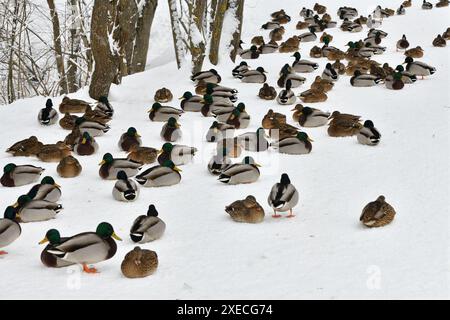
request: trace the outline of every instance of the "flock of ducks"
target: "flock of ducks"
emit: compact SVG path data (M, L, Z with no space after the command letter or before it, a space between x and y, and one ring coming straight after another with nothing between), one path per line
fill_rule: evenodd
M263 83L257 95L264 100L274 100L280 105L293 105L291 117L297 126L287 124L287 115L269 110L256 131L235 135L235 131L249 127L251 119L244 102L237 103L239 90L221 85L222 78L215 69L198 72L190 77L196 88L191 92L185 92L180 99L180 109L167 105L174 100L170 89L161 88L154 95L154 103L148 113L149 121L162 123L160 134L162 148L145 147L136 128L131 127L121 135L117 142L120 149L128 154L126 158L116 158L110 153L103 154L99 169L99 178L106 180L116 180L111 196L117 201L130 202L138 200L140 187L165 187L179 184L182 178L179 167L190 163L198 151L195 147L176 144L182 136L180 121L185 112L193 112L214 119L205 136L206 141L216 144L216 152L207 165L207 170L222 183L231 185L256 183L260 176L259 166L251 156L245 156L242 161L232 162L244 152L265 152L272 148L283 154L304 155L311 153L313 141L303 128L328 126L327 131L330 137L355 137L361 145L374 146L379 144L381 135L371 120L362 120L360 116L335 111L331 113L305 105L326 101L336 82L348 75L352 87L370 87L383 84L389 89L398 90L422 77L433 75L437 69L416 59L423 58L424 52L420 46L411 49L406 35L397 41L396 49L405 53L404 63L393 68L386 63L381 64L371 58L376 55L382 55L386 49L381 44L387 33L379 29L383 20L393 15L404 15L412 1L404 1L397 10L378 7L369 17L359 16L356 8L340 7L337 14L342 23L339 28L344 32L361 32L365 24L369 29L367 36L357 42L349 42L345 50L330 45L334 36L324 31L338 26L327 12L327 8L317 3L312 9L302 8L296 29L309 31L282 41L285 32L284 25L292 20L283 10L272 13L271 18L261 29L270 30L268 42L261 36L254 36L248 49L240 48L239 55L244 60L254 60L265 54L291 52L293 60L281 67L277 84L279 92L267 82L266 71L262 66L252 69L246 61L239 63L231 72L234 77L244 83ZM82 166L74 156L92 156L98 152L99 145L96 139L108 133L115 110L106 97L102 97L94 104L85 101L64 97L57 112L50 98L38 115L38 122L44 126L59 125L70 132L64 140L53 144L45 145L35 136L19 141L5 151L15 156L29 157L34 156L44 162L57 162L57 173L64 178L75 178L82 172ZM11 163L5 166L0 182L5 187L19 187L41 181L5 209L4 218L0 220L0 248L4 248L19 238L21 231L20 223L29 223L54 219L63 208L58 202L62 194L61 188L51 176L41 177L45 168ZM115 240L121 241L111 224L103 222L92 232L85 232L69 237L62 237L57 229L49 230L40 244L47 244L40 255L44 266L58 268L80 263L86 273L97 273L96 268L88 266L112 258L118 249ZM288 218L295 217L293 210L299 201L299 193L285 172L270 191L267 200L275 218L280 218L282 212L289 212ZM136 218L129 229L132 242L142 244L160 239L163 235L167 225L159 218L157 208L152 203L147 213ZM156 252L137 247L127 254L121 266L124 275L131 278L147 276L154 272L158 264ZM253 195L226 206L225 210L235 222L260 223L264 218L264 210ZM360 220L366 227L378 227L386 225L394 219L395 211L385 200L385 196L380 196L364 208ZM307 82L300 74L318 72L319 63L302 58L299 48L300 42L320 42L308 53L312 59L325 58L329 61L307 90L297 95L292 91ZM432 41L434 46L443 47L450 38L448 29ZM422 9L430 9L434 6L424 0ZM436 7L448 6L448 1L439 1ZM153 165L144 170L143 165ZM64 115L60 120L59 113Z

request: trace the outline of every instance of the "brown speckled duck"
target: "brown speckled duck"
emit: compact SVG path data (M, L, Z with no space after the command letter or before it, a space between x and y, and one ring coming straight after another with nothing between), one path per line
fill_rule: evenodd
M371 202L364 207L362 213L360 217L360 221L366 226L371 228L384 226L392 222L395 216L396 212L394 208L389 204L385 201L385 197L381 195L375 201Z
M155 272L158 266L158 257L156 252L146 249L142 249L138 246L128 253L127 253L121 265L121 270L124 276L128 278L143 278L149 276Z
M11 154L16 157L20 156L24 156L27 157L33 155L37 155L38 151L39 152L43 145L44 144L40 142L36 136L32 136L28 138L17 142L7 149L6 152Z
M68 96L64 97L59 107L59 111L64 114L67 113L85 113L87 107L91 107L89 103L85 101L77 99L70 99Z
M334 111L330 118L331 120L329 124L328 132L329 136L334 137L343 137L357 135L363 126L360 121L360 116L353 115L349 114L343 114L338 111Z
M303 92L299 95L299 98L305 103L315 103L322 102L326 101L328 97L327 96L324 92L323 88L317 87L319 88L314 89L310 89Z
M76 125L75 123L77 118L78 118L77 116L69 114L70 113L65 113L64 117L59 120L59 124L63 129L68 130L73 130Z
M277 93L274 87L270 86L266 83L264 83L262 88L259 90L259 94L258 95L261 99L266 100L273 100L276 98L277 94Z
M129 149L129 153L127 157L128 159L143 164L150 164L155 162L158 156L158 150L154 148L148 147L141 147L135 144L136 145L132 145Z
M432 41L433 46L438 47L445 47L446 45L446 41L442 36L438 34L436 38Z
M262 127L265 129L272 129L277 128L281 124L286 124L286 116L283 114L274 112L272 109L269 109L267 113L263 118L262 123Z
M57 162L61 161L64 157L71 155L71 148L63 142L60 141L55 144L51 144L43 145L41 149L37 155L38 159L44 162Z
M311 89L316 90L321 90L325 92L328 92L332 90L334 86L334 85L333 81L321 78L320 76L316 76L315 80L314 81L311 85Z
M64 178L72 178L77 176L81 173L82 169L82 167L78 160L72 156L67 156L61 160L57 167L57 171L60 176Z
M263 221L265 215L264 210L260 204L256 200L254 196L249 195L243 200L238 200L225 207L225 211L229 214L232 219L237 222L250 223L259 223Z
M422 58L424 54L424 50L419 46L410 49L405 51L405 56L411 57L414 58Z
M164 103L166 103L172 101L173 97L173 95L170 90L164 87L162 88L157 90L154 96L154 98L155 102Z

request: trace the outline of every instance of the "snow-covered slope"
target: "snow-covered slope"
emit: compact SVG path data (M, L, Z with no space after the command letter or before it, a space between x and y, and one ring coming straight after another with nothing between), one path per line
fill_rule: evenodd
M389 35L383 42L388 52L374 59L395 66L403 62L405 56L395 50L395 42L405 33L412 46L420 45L425 51L423 61L437 67L436 74L398 91L387 90L384 86L369 88L352 88L346 75L341 78L330 93L327 102L314 105L325 110L353 113L373 121L383 136L380 145L373 148L360 145L355 138L330 138L325 127L304 130L314 139L312 154L302 156L280 155L273 150L259 154L250 154L262 165L260 181L250 185L225 186L206 172L206 165L215 147L204 142L204 136L213 119L192 113L183 115L181 122L184 135L182 143L201 149L194 163L183 167L181 185L158 189L142 188L138 202L127 204L115 202L110 193L115 182L102 181L98 175L98 163L105 152L125 156L117 147L118 136L130 126L135 126L143 137L144 145L159 148L162 144L159 134L162 124L149 122L146 112L152 104L155 90L164 86L170 88L176 97L193 88L188 70L175 70L166 2L161 2L152 32L149 71L125 78L122 85L113 87L110 96L116 112L110 133L97 139L100 151L92 157L77 157L83 165L82 175L74 179L58 179L55 164L44 164L32 158L13 158L2 151L15 142L34 134L46 143L54 143L68 134L57 125L46 129L38 125L36 118L47 97L28 99L0 108L0 168L10 162L40 165L62 185L64 210L52 221L23 225L23 235L7 249L10 254L0 257L1 298L108 298L185 299L230 298L283 299L314 298L450 298L449 271L449 116L450 107L449 84L449 48L432 48L432 39L448 27L450 8L422 11L418 0L403 16L395 16L385 20L382 27ZM39 257L42 248L38 242L49 228L56 228L65 236L95 229L100 221L109 221L123 240L114 259L96 265L102 272L98 275L81 274L79 268L47 269L41 263ZM163 239L141 246L158 252L160 264L156 274L146 279L128 280L121 275L120 264L125 254L134 247L128 235L132 221L146 210L150 203L154 203L167 226ZM252 36L269 33L258 28L269 19L270 13L283 7L294 19L286 27L286 37L301 33L294 29L302 6L312 7L316 1L292 1L247 0L245 8L244 41L249 43ZM230 76L232 64L224 57L217 69L223 77L223 85L239 88L239 100L245 102L252 119L251 127L238 133L257 129L269 107L286 114L291 122L291 108L260 100L256 95L261 85L243 84ZM300 203L295 209L296 219L273 219L266 200L270 189L284 171L300 191ZM392 225L377 229L367 229L358 222L362 207L382 193L398 212ZM253 194L266 210L266 220L258 225L239 224L232 221L224 211L225 205ZM276 53L248 63L253 67L263 66L268 72L268 82L275 87L279 69L286 63L294 61L291 55ZM378 5L393 7L392 1L353 1L322 1L334 18L339 5L354 5L366 16ZM337 28L326 30L334 36L333 45L342 48L349 41L365 37L367 31L350 35ZM12 189L0 188L0 208L4 208L30 189L26 186ZM327 61L319 58L320 67L296 93L306 90L314 77L321 73ZM314 43L301 44L301 52L306 58ZM87 89L72 96L88 100Z

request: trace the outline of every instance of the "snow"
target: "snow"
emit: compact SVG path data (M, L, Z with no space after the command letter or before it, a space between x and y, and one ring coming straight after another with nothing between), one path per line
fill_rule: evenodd
M417 0L406 14L385 19L381 28L390 34L382 43L388 51L374 59L395 66L403 62L404 55L395 51L395 44L404 32L413 46L421 45L426 52L421 60L436 67L436 74L398 91L387 90L383 85L372 88L352 88L346 75L340 78L325 103L311 105L326 110L353 113L373 121L383 136L380 145L375 147L360 146L354 138L330 138L325 127L304 130L314 139L312 154L302 156L280 155L274 151L251 155L262 165L260 180L250 185L225 186L207 173L206 166L215 146L204 142L206 131L213 120L194 113L183 114L181 121L184 136L180 143L195 146L201 150L193 163L183 167L180 185L160 189L142 188L140 198L134 203L120 203L113 200L111 193L114 182L100 180L97 165L104 153L111 152L118 158L126 155L117 148L118 137L130 126L135 126L143 137L144 145L160 148L162 144L159 134L162 124L149 122L146 112L153 102L154 91L164 86L170 88L176 98L193 88L187 67L178 72L175 64L167 4L160 1L152 31L149 54L151 58L146 72L124 78L122 85L113 87L109 98L116 111L110 132L96 139L101 149L91 157L77 157L84 168L81 176L74 179L58 178L55 164L42 163L33 158L13 158L1 151L0 168L9 163L40 165L62 185L64 210L52 221L22 225L22 236L6 249L10 254L0 257L1 290L0 298L167 299L291 299L308 298L331 299L449 298L449 155L449 48L432 48L432 39L448 27L449 8L421 9ZM38 257L43 247L38 244L49 228L57 228L64 237L93 230L102 221L109 221L124 241L118 244L118 252L112 259L96 265L102 273L95 275L80 274L80 268L50 269L43 266ZM168 227L162 239L140 246L157 252L160 264L156 274L144 279L130 280L122 276L119 265L126 253L134 248L128 234L133 220L145 211L152 202ZM48 128L39 126L36 117L48 97L36 97L0 107L0 149L4 150L18 140L34 135L46 143L54 143L69 134L57 125ZM248 46L253 35L269 33L258 28L269 19L270 13L283 7L292 18L284 38L300 33L295 27L302 6L312 7L316 1L289 1L247 0L244 11L243 39ZM224 52L218 70L225 85L239 88L239 100L245 102L252 119L250 129L236 131L238 134L257 129L263 116L269 108L285 113L292 124L290 108L256 98L260 84L243 84L231 76L231 63ZM266 200L271 188L283 172L287 172L300 193L300 203L294 210L297 215L294 219L273 219ZM362 208L381 193L396 210L397 215L393 223L383 228L367 229L358 222ZM224 211L225 205L253 194L266 211L265 222L255 225L234 223ZM293 60L290 54L276 53L248 63L253 67L263 66L268 72L268 82L275 87L279 69ZM343 48L348 41L365 38L367 30L355 34L345 33L336 28L326 31L334 36L332 45ZM18 196L27 192L31 186L9 189L0 186L0 209L14 203ZM368 15L378 5L392 7L392 1L349 1L345 5L357 7L360 14ZM296 93L306 90L314 77L322 72L327 60L318 58L319 71L305 76L309 80ZM338 5L333 1L321 1L335 19ZM309 59L309 49L317 43L300 44L302 56ZM72 97L88 99L86 87ZM54 98L56 106L62 98Z

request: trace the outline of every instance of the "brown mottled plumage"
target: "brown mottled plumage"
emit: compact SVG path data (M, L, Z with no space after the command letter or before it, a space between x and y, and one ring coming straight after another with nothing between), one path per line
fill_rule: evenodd
M433 46L438 47L445 47L446 45L446 41L442 36L438 34L436 38L432 41Z
M125 277L130 278L141 278L149 276L155 272L158 266L158 257L156 252L149 250L140 248L138 246L128 253L127 253L121 265L121 270Z
M137 145L132 145L129 150L129 153L127 157L129 161L130 160L138 162L142 164L150 164L155 162L157 158L158 154L158 150L154 148L148 147L141 147Z
M333 89L334 85L333 81L325 79L323 79L319 76L316 76L315 80L314 81L311 85L311 89L320 91L327 92L331 91Z
M60 176L64 178L70 178L78 176L80 174L82 170L82 166L80 164L77 159L72 156L67 156L60 161L57 167L57 171Z
M395 216L396 212L394 208L389 204L385 201L385 197L381 195L377 199L376 201L371 202L365 206L360 217L360 221L366 226L371 228L374 227L379 227L384 226L392 222Z
M360 129L363 127L360 121L360 116L353 115L349 114L343 114L338 111L334 111L330 117L331 121L330 121L328 130L328 134L333 137L341 137L352 136L358 134Z
M259 90L259 94L258 95L261 99L268 100L273 100L276 98L277 94L277 93L274 87L270 86L266 83L264 83L263 87Z
M44 162L57 162L61 161L64 157L69 156L71 155L71 151L70 147L63 142L60 141L55 144L51 144L43 145L41 149L37 155L38 159Z
M170 90L164 87L162 88L157 90L155 94L154 99L157 102L162 103L166 103L172 101L173 97L173 95Z
M64 97L59 107L59 111L62 113L83 113L87 110L85 109L91 105L87 102L82 100L76 99L70 99L68 96Z
M268 112L263 118L262 123L262 127L265 129L273 129L278 128L280 124L286 124L286 116L283 114L274 112L271 108Z
M29 157L27 156L35 155L39 152L43 145L37 138L36 136L32 136L28 138L17 142L7 149L6 152L11 154L14 156L24 156Z
M59 120L59 124L63 129L68 130L73 130L76 124L75 123L75 122L78 117L69 113L65 113L64 117Z
M424 54L424 50L419 46L410 49L405 51L405 56L411 57L416 59L417 58L422 58Z
M298 37L297 36L293 36L281 44L279 48L279 52L282 53L295 52L299 50L299 46L300 42Z
M281 140L288 137L292 137L297 135L300 131L300 129L291 125L284 123L285 124L280 124L275 128L270 129L269 131L269 135L272 139L277 140Z
M320 47L316 46L315 46L311 48L310 53L310 57L315 58L321 58L322 56L322 49Z
M328 97L327 96L324 92L324 88L317 87L317 89L310 89L303 92L299 96L301 100L305 103L315 103L322 102L326 101Z
M259 223L263 221L265 215L264 210L260 204L256 201L255 197L250 195L243 200L239 200L235 201L228 206L225 207L225 211L229 214L232 219L237 222L252 223Z

